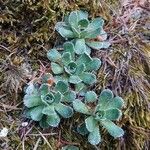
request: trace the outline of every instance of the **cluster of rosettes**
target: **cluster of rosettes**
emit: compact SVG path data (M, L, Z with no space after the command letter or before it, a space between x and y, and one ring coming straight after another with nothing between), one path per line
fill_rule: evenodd
M122 116L121 109L124 104L123 99L117 96L115 98L111 91L107 89L102 91L99 97L92 89L93 85L97 83L96 76L97 71L101 66L101 60L95 57L91 57L91 50L93 49L98 50L104 48L108 48L110 44L106 41L107 35L103 28L104 22L102 18L97 18L91 21L88 20L88 13L83 11L75 11L71 12L69 16L65 18L65 22L58 22L56 25L56 30L59 32L61 36L70 41L66 41L63 45L63 50L57 50L57 48L51 49L47 54L48 59L50 60L51 67L51 71L52 77L50 74L46 74L41 77L41 83L30 82L25 92L24 101L25 106L27 107L26 112L26 116L33 120L38 121L41 127L46 128L50 126L55 127L59 125L61 118L68 118L72 117L75 112L82 113L80 114L85 115L85 121L77 127L77 131L81 134L84 135L88 134L88 140L91 144L96 145L101 141L101 137L99 129L100 125L106 128L110 134L114 137L120 137L124 134L123 130L112 122L119 119ZM52 79L53 77L53 85L48 84L48 81ZM102 40L97 40L98 35Z

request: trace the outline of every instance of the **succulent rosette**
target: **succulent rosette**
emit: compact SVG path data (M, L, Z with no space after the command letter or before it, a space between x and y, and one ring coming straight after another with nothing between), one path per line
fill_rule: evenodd
M87 115L89 117L86 117L84 124L81 124L78 128L78 132L84 135L84 134L88 134L88 140L91 144L96 145L100 142L101 142L101 138L99 126L101 125L102 127L106 128L110 135L111 135L115 138L123 136L124 132L120 127L113 123L113 121L118 120L119 120L122 114L120 109L123 107L124 103L123 99L122 98L118 96L114 97L113 92L107 89L105 90L103 90L97 100L97 96L95 92L94 91L90 91L85 94L85 103L80 100L77 100L73 101L73 107L75 110L76 111ZM87 104L93 102L91 103L98 101L98 103L94 109L91 109Z

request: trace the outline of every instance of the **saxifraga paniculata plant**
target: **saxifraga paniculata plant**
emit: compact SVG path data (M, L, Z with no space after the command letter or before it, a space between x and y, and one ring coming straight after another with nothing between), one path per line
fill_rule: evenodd
M122 98L118 96L114 97L113 93L108 89L103 90L99 96L94 91L90 91L93 84L96 84L96 71L100 68L101 64L101 59L94 57L93 59L91 56L91 49L99 50L103 48L108 48L110 44L107 40L106 42L107 35L103 28L104 22L102 18L96 18L91 21L89 21L87 12L78 10L70 13L70 15L66 17L64 22L57 22L55 29L59 32L61 36L70 41L66 41L63 45L63 51L58 51L56 47L47 52L47 56L50 61L51 65L51 74L46 74L41 77L41 82L37 82L31 81L25 91L24 104L26 107L25 116L35 121L38 121L41 127L46 128L50 126L54 127L58 127L61 118L68 118L72 117L74 112L78 112L85 116L84 124L79 124L77 130L80 134L88 136L88 141L93 145L98 145L101 141L100 126L104 127L109 133L111 135L115 138L123 136L124 132L120 127L113 123L113 121L117 121L122 116L121 109L125 103ZM96 40L98 36L102 36L103 41ZM53 80L53 84L49 84L48 80Z

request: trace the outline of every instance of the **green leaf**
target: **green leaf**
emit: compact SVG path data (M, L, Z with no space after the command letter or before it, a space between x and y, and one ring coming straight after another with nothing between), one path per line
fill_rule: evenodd
M74 74L75 73L77 68L77 64L75 62L71 62L66 66L65 67L65 71L69 74Z
M106 110L104 114L104 118L105 118L109 120L116 120L120 118L122 114L120 110L118 109L109 109L107 110Z
M54 96L55 98L54 102L57 103L59 103L62 99L62 94L59 92L57 92L57 94L56 92Z
M32 120L36 121L40 121L42 119L43 113L42 115L43 106L39 106L32 108L30 111L30 115L32 119Z
M44 128L48 128L49 126L49 125L46 121L46 116L44 115L40 121L39 123L40 127Z
M78 19L79 21L84 19L88 19L88 12L81 10L77 10L78 15Z
M89 132L86 127L85 123L80 124L77 128L77 132L82 135L85 135L89 133Z
M29 84L25 90L25 92L27 95L31 95L32 94L37 93L37 89L35 87L33 83L29 83Z
M61 59L61 54L55 49L50 49L52 50L48 51L47 56L50 61L55 62L59 62Z
M105 41L99 42L95 41L89 42L86 41L86 44L93 49L98 50L102 49L103 47L105 49L109 47L110 46L110 42Z
M75 146L71 145L69 145L62 147L62 149L60 150L79 150L79 148Z
M72 11L74 12L71 12L69 16L68 21L71 26L71 27L78 28L78 23L79 19L78 21L78 15L77 11Z
M87 71L96 71L100 68L101 64L101 60L97 58L93 58L93 60L89 63L88 63L86 67Z
M87 91L87 88L85 84L83 83L79 83L75 85L75 90L76 92Z
M64 65L68 65L71 61L72 60L71 57L71 53L67 52L66 52L64 53L63 53L62 57L62 61Z
M51 126L53 127L57 127L58 126L60 122L60 118L57 114L56 112L55 115L53 115L47 116L46 122Z
M63 99L64 102L73 102L74 101L76 97L76 93L74 91L70 91L66 93L65 92Z
M48 86L48 85L44 83L44 84L41 85L39 89L41 95L45 96L49 91Z
M53 105L50 105L48 106L44 108L43 107L42 113L49 116L49 115L53 115L54 114L55 116L55 110Z
M120 137L124 135L124 131L119 127L112 122L113 121L108 120L105 120L101 121L101 123L102 124L104 128L106 128L110 135L111 135L115 138Z
M50 105L54 102L55 98L53 94L53 93L50 92L45 95L41 95L42 102L46 104L46 105L50 104Z
M72 108L61 103L59 103L55 106L55 110L64 118L68 118L72 116L73 114L73 109Z
M80 74L80 78L84 81L83 82L89 85L94 84L96 81L96 76L94 74L86 72L84 72L84 74L83 72L81 76Z
M52 72L55 74L59 74L63 73L63 66L62 68L59 64L55 63L52 62L51 65Z
M91 116L85 119L85 121L86 127L89 132L93 132L97 126L97 121L93 118L95 117Z
M87 27L89 23L88 19L83 19L78 22L79 28L84 29Z
M72 54L71 55L72 59L74 59L75 55L74 51L75 53L75 49L74 46L72 42L65 42L63 46L64 50L64 52L68 52Z
M76 75L82 74L85 70L86 68L84 63L80 64L77 66L77 68L75 74Z
M68 26L63 22L58 22L55 27L55 28L59 33L62 37L67 38L74 38L75 36L70 27Z
M24 97L23 102L24 100L24 105L29 108L43 104L42 103L42 101L39 95L27 95L27 93Z
M68 84L66 82L62 81L58 81L55 87L55 89L59 91L60 93L64 93L68 91L69 89Z
M49 80L53 80L53 78L52 74L48 73L44 73L46 74L42 75L42 84L44 84L48 83Z
M113 98L109 104L109 108L116 108L121 109L124 105L124 101L121 97L117 96Z
M73 101L73 107L75 111L85 114L90 114L90 112L87 106L80 100L77 99Z
M75 46L75 53L77 54L81 54L85 53L86 50L85 39L76 39Z
M88 134L88 140L92 145L96 145L100 143L101 141L101 137L99 129L99 126L96 126L93 132L90 132L89 136Z
M97 99L97 94L93 91L89 91L85 94L85 98L86 102L90 103L91 102L95 102Z
M99 97L99 109L105 110L107 107L109 103L113 97L113 94L111 90L107 89L106 89L102 91Z
M87 38L91 39L92 38L96 38L100 33L104 22L103 19L99 18L95 18L88 26L85 30L81 32L81 37L83 38Z
M69 81L70 83L75 84L81 83L82 81L79 76L73 75L71 77L70 75Z
M76 65L85 64L85 67L90 61L91 63L92 59L89 55L85 54L83 54L77 59L76 63L78 64Z

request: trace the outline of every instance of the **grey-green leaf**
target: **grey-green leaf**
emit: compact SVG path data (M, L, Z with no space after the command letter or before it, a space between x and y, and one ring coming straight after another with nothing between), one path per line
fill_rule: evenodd
M39 95L27 95L27 93L24 97L23 102L24 100L24 105L29 108L40 105L41 103L42 105L42 101Z
M97 58L93 58L93 60L89 63L88 63L86 67L87 71L96 71L100 68L101 64L101 60Z
M62 96L64 96L63 99L64 102L73 102L74 101L76 97L76 93L73 91L69 91Z
M47 56L50 61L55 62L59 62L61 59L61 54L55 49L50 49L52 50L48 51Z
M89 85L94 84L96 81L96 76L94 74L86 72L84 72L84 74L83 72L81 76L80 74L80 78L84 81L83 82Z
M80 100L77 99L73 101L73 107L75 111L85 114L90 114L90 112L87 106Z
M106 110L104 114L104 118L108 119L109 120L118 120L121 116L122 114L120 110L118 109L109 109L107 110Z
M60 93L64 93L68 91L69 89L69 87L67 83L63 81L58 81L55 87L55 89L59 91Z
M85 53L86 50L85 39L77 39L75 43L75 53L77 54L81 54Z
M104 41L101 42L99 41L100 42L94 41L90 42L86 42L87 45L93 49L98 50L99 50L103 48L105 49L109 47L110 46L110 42Z
M124 133L123 129L113 123L112 121L108 120L105 120L101 121L101 123L102 124L104 128L106 128L110 135L111 135L115 138L120 137L124 135Z
M36 121L40 121L42 119L43 113L42 115L43 106L39 106L32 108L30 111L30 115L32 119L32 120Z
M86 127L89 132L93 132L95 129L97 125L97 121L95 120L93 116L91 116L85 119L85 121Z
M96 145L100 143L101 141L101 137L99 129L99 126L96 126L94 130L92 131L94 132L90 132L90 134L88 136L88 140L92 145Z
M93 91L89 91L85 94L85 98L86 102L90 103L91 102L95 102L97 99L97 94Z
M72 116L73 114L73 109L69 106L65 105L61 103L59 103L55 106L55 110L64 118L68 118Z
M46 115L53 115L54 114L55 116L55 110L53 105L49 105L49 106L43 108L42 113Z
M56 112L55 115L53 115L47 116L46 122L51 126L53 127L57 127L58 126L60 122L60 118L57 114Z
M82 82L82 81L79 76L75 75L71 75L69 79L69 82L73 84L77 84Z
M51 68L54 74L59 74L63 73L63 66L62 68L59 64L55 63L52 62L51 64Z
M72 60L71 55L72 54L68 52L64 52L66 53L63 53L62 57L62 61L64 65L68 65L71 61Z
M80 124L77 128L77 132L82 135L85 135L89 133L89 132L86 127L85 123Z

